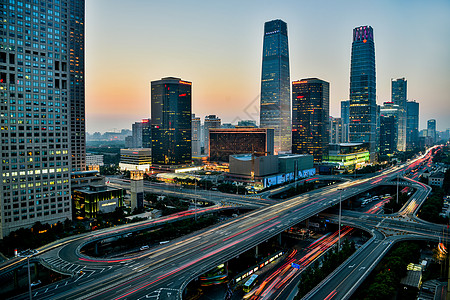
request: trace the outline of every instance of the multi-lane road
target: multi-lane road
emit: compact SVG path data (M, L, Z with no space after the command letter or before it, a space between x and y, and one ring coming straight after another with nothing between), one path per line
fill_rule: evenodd
M342 192L342 200L375 187L394 177L396 172L402 172L405 166L398 166L371 178L360 179L350 182L346 182L316 190L281 202L276 202L216 226L143 252L136 256L111 259L101 259L83 256L80 252L80 248L94 239L104 238L137 230L133 226L110 229L77 237L70 241L51 247L41 249L39 256L49 264L59 265L63 264L72 265L71 269L86 271L67 281L38 289L34 291L35 299L142 299L146 298L163 299L180 299L185 285L203 273L278 234L290 227L338 203ZM379 246L382 233L374 230L374 238L364 246L372 255L379 256L388 248ZM353 226L364 226L366 221L362 220ZM341 291L350 289L340 286ZM393 238L385 240L390 242Z

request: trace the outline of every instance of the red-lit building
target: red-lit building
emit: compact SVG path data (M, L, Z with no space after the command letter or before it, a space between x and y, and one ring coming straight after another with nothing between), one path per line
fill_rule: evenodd
M231 128L227 129L211 128L209 131L209 147L210 151L209 160L215 162L229 162L229 156L238 154L253 153L257 156L271 155L274 154L274 130L267 128L258 128L243 127L239 128Z

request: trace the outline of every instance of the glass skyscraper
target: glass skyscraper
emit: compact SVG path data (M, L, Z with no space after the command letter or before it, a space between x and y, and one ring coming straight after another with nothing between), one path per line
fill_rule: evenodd
M427 121L427 137L428 135L431 139L431 142L434 143L436 142L436 121L435 119L431 119Z
M261 84L260 121L261 128L273 128L275 133L274 146L275 144L275 153L291 150L291 132L290 101L290 82L289 59L287 24L281 20L273 20L265 23L264 30L263 51Z
M377 131L376 110L377 112L376 97L376 83L374 39L373 30L371 26L362 26L353 29L353 38L351 58L350 85L350 115L349 136L350 142L365 142L369 143L369 149L373 160L373 154L376 150Z
M406 151L407 114L407 82L404 77L399 79L390 81L392 86L391 91L392 92L391 101L395 104L399 106L398 127L397 132L398 136L397 141L397 149L400 151Z
M315 162L320 162L327 159L330 140L329 100L329 83L325 81L315 78L310 78L292 82L292 97L293 101L292 110L292 154L313 154Z
M192 161L191 146L191 120L192 116L191 111L191 82L185 81L179 78L167 77L160 80L151 82L151 123L152 145L152 165L177 165L190 164Z
M1 171L0 190L0 238L22 227L31 227L35 222L52 223L72 218L70 178L71 170L85 170L84 64L84 0L1 1L0 10L0 115L1 153L0 167Z
M348 100L344 100L342 101L341 102L341 109L342 129L342 142L345 143L349 141L349 133L350 113L350 101Z
M419 120L419 103L414 101L407 101L407 131L406 135L407 143L407 149L412 149L418 146L419 138L418 134Z

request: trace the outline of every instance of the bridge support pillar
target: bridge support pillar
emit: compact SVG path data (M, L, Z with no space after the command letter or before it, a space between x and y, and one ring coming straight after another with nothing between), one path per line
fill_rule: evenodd
M309 219L306 219L305 222L306 229L310 228L309 227Z
M18 283L18 271L16 268L13 272L14 280L14 288L18 288L19 284Z
M282 245L282 238L281 240L282 235L280 232L278 235L278 244L281 245Z
M38 278L39 273L38 264L36 261L33 265L34 267L34 275L35 279Z
M94 250L94 252L97 256L98 254L98 243L95 243Z
M258 258L259 254L259 248L258 244L255 248L255 258Z

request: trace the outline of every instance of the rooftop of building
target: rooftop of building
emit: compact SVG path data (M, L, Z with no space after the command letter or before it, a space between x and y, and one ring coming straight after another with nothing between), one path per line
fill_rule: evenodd
M87 194L95 194L101 192L109 191L113 191L124 190L121 188L117 188L105 185L90 185L84 187L76 188L75 191L78 191Z

